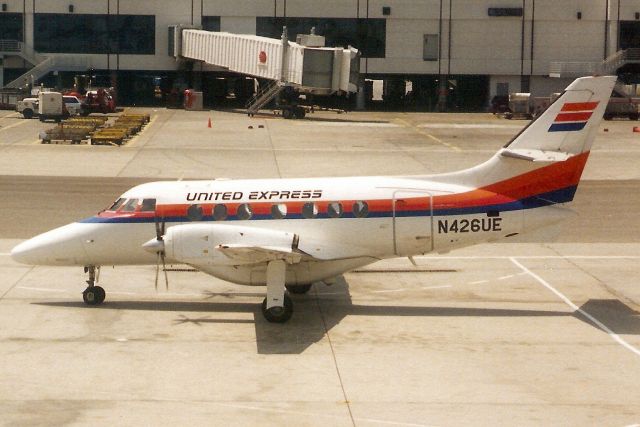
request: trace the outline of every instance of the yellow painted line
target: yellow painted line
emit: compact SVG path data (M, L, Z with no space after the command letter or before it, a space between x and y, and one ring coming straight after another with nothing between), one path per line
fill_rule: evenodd
M461 152L462 150L458 147L452 144L442 140L432 135L420 128L414 125L403 119L398 118L394 120L401 123L407 127L412 128L416 132L422 135L427 137L432 140L455 151Z
M25 119L16 123L6 126L2 126L0 127L0 131L2 131L10 129L14 127L22 125L29 122L30 121Z
M125 144L122 146L127 147L135 146L135 145L138 141L140 136L146 132L148 128L150 128L155 121L160 116L156 115L151 117L150 121L145 125L143 129L139 132Z

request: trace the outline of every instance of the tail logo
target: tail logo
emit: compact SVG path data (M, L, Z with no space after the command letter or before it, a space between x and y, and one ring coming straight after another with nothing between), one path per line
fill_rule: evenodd
M560 112L556 117L548 132L555 132L578 131L582 130L586 125L593 112L599 103L600 102L583 102L579 103L565 103Z

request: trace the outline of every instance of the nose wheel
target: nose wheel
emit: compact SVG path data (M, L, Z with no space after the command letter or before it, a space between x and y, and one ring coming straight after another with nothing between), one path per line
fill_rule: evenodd
M104 302L106 294L105 290L100 286L96 284L99 278L100 268L99 266L86 266L85 269L85 273L89 272L89 279L85 282L89 285L83 292L83 299L86 304L91 305L98 305Z

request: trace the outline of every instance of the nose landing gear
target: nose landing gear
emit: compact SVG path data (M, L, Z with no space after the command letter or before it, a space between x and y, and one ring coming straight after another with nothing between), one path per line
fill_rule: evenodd
M89 279L85 282L89 285L83 292L83 299L86 304L91 305L98 305L104 302L106 294L104 289L96 284L99 280L100 266L87 266L84 270L89 273Z

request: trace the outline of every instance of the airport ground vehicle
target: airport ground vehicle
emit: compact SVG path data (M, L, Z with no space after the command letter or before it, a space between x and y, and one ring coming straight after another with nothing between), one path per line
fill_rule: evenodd
M81 105L81 115L86 116L92 113L112 113L116 111L115 99L108 90L101 88L100 89L87 91Z
M64 102L63 95L59 92L40 92L38 96L38 115L40 121L53 120L58 122L71 116Z
M29 119L33 117L38 114L38 98L25 98L17 102L16 108L16 112L17 111L22 114L24 118Z
M19 101L16 106L16 111L22 114L24 118L29 119L39 115L39 98L25 98ZM81 104L79 99L75 96L63 95L63 101L70 116L78 115L81 111Z

